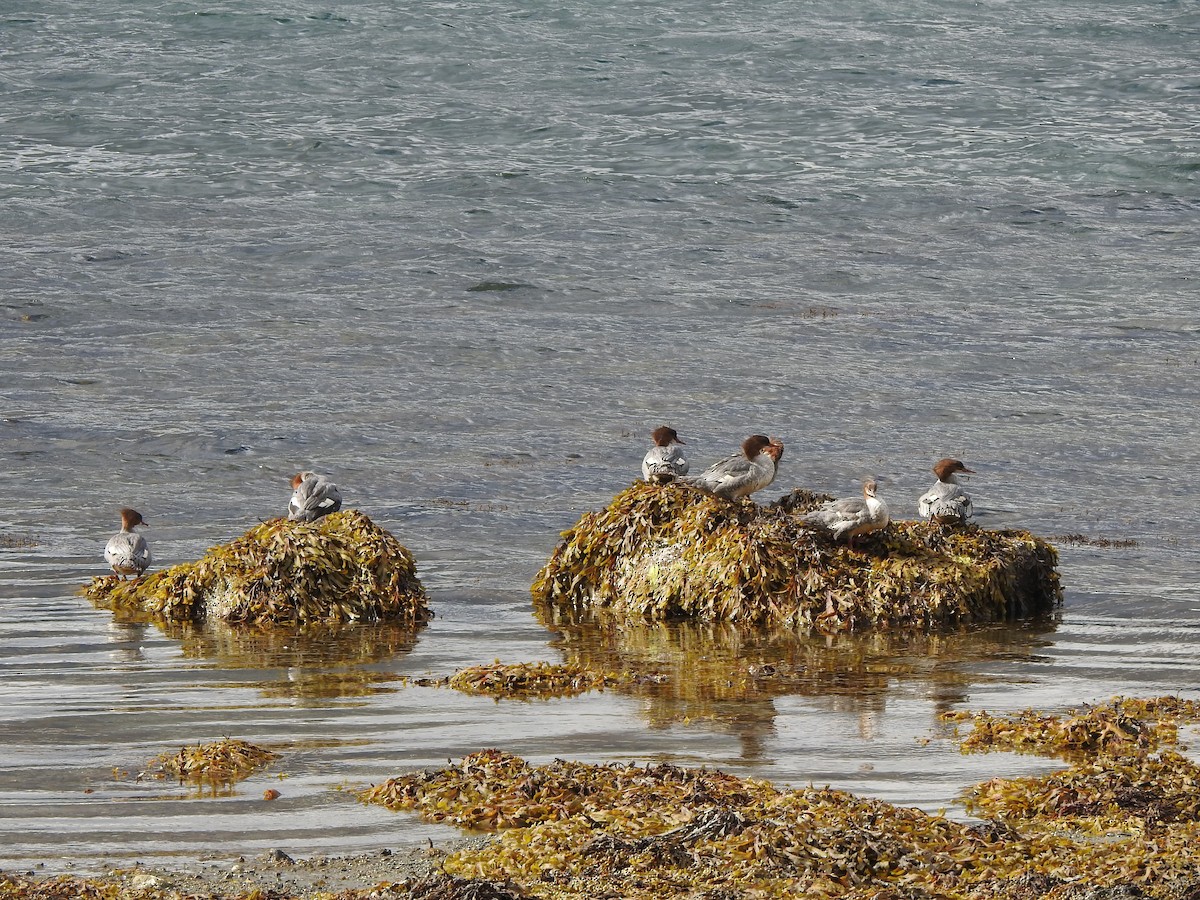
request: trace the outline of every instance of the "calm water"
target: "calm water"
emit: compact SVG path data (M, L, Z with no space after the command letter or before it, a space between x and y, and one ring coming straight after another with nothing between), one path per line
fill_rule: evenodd
M1037 759L960 756L935 722L942 709L1061 707L1120 694L1200 693L1200 543L1190 474L1199 468L1198 379L1199 14L1189 2L899 2L471 3L300 2L266 13L233 3L150 2L126 8L0 1L0 438L3 442L0 572L0 867L77 855L86 863L282 848L293 854L371 850L449 833L357 802L345 790L494 745L530 757L710 764L788 784L826 783L902 803L955 810L958 792L986 776L1043 770ZM680 430L695 465L717 459L753 430L781 435L788 447L772 498L796 486L850 494L864 474L882 475L894 516L911 516L939 455L966 459L982 524L1136 542L1131 547L1062 546L1065 606L1054 620L931 639L914 634L838 641L633 628L614 636L552 634L533 618L527 587L563 530L635 477L648 431L665 421ZM287 634L199 633L122 625L75 593L95 573L122 504L144 512L157 565L187 561L285 508L290 475L303 467L332 472L346 497L413 549L438 618L416 634L369 628L308 642ZM708 680L546 702L492 702L403 681L483 661L590 659L703 673ZM277 748L284 761L225 797L135 779L155 754L229 735ZM738 678L757 659L803 664L812 677L785 692Z

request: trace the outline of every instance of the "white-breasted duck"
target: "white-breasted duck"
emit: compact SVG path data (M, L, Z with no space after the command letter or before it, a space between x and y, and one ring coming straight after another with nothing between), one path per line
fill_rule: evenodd
M837 540L846 539L850 547L854 547L855 539L862 535L883 529L889 522L887 503L877 496L877 481L868 479L864 484L862 497L840 499L829 501L816 510L803 517L802 521L827 533Z
M960 524L969 521L973 513L973 505L970 497L957 482L956 474L976 474L959 460L952 458L942 458L932 467L939 480L919 499L918 508L921 517L941 524Z
M149 526L138 511L131 508L121 508L120 513L122 525L121 531L111 537L105 546L104 557L111 567L114 575L124 580L126 576L140 577L153 560L147 543L143 536L133 530L139 525Z

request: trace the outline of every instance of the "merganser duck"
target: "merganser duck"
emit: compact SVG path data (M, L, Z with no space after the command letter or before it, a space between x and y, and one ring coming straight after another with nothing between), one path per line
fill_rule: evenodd
M940 524L958 524L967 522L972 516L973 510L971 498L958 483L955 473L976 474L959 460L951 458L942 458L932 468L938 479L934 486L919 499L919 514L924 518Z
M293 492L288 505L288 520L311 522L329 513L336 512L341 508L342 500L339 490L335 484L325 476L309 471L303 471L294 476L291 482Z
M862 498L848 498L829 501L816 510L803 517L802 521L829 533L836 540L847 538L849 546L853 547L855 537L883 529L889 523L889 515L886 503L876 496L877 482L869 479L864 485Z
M682 477L678 480L715 496L730 500L740 499L771 484L776 475L778 464L784 449L783 443L776 438L770 438L760 433L748 437L743 441L740 451L716 463L699 475Z
M140 577L151 563L151 554L145 538L132 530L139 525L150 526L135 509L121 508L120 513L122 524L121 531L110 538L105 547L104 553L105 559L111 567L115 576L125 580L125 576L132 575Z
M645 455L642 464L642 471L645 481L656 484L668 483L678 476L686 475L690 467L682 452L676 445L685 444L674 429L664 425L655 429L651 434L654 444Z

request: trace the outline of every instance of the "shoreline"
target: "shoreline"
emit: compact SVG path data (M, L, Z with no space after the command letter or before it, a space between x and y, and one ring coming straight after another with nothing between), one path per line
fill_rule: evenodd
M135 862L126 867L99 864L84 870L64 859L57 868L47 861L30 870L15 871L0 867L0 897L68 896L49 892L56 882L74 880L78 885L113 886L121 897L133 891L144 897L233 898L258 895L276 900L368 892L383 884L414 883L441 873L441 861L456 850L481 848L495 839L490 835L477 835L424 845L410 845L345 856L294 856L279 848L253 856L224 856L194 859L178 858L167 864Z
M1163 696L1144 699L1119 698L1057 716L1030 710L1007 717L965 712L945 717L964 752L1023 752L1058 760L1060 767L1042 776L990 779L972 787L966 808L978 819L972 824L831 788L786 788L704 767L686 768L667 763L599 765L562 760L539 766L498 750L479 751L446 768L394 777L369 789L359 799L465 830L463 836L342 856L295 856L281 848L244 856L225 854L112 868L100 874L60 873L80 865L105 869L112 861L59 859L22 874L0 869L0 899L15 900L513 900L532 896L569 900L802 895L814 898L893 896L991 900L997 897L1102 900L1133 884L1139 897L1179 900L1200 896L1194 837L1200 818L1200 768L1179 741L1179 727L1200 725L1200 701Z

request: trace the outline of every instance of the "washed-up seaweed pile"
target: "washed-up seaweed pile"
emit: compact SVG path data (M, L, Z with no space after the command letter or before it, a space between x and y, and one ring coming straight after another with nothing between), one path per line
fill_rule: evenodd
M169 621L197 621L208 618L233 623L305 624L310 623L397 621L420 623L429 619L424 590L416 576L413 556L395 537L372 522L364 513L355 510L336 512L311 523L274 519L253 527L237 540L213 548L198 562L180 564L127 583L110 576L95 578L84 592L96 604L129 615Z
M0 872L0 898L7 900L120 900L124 897L132 900L119 884L98 880L65 875L44 881ZM148 895L140 894L138 900Z
M1122 756L1141 755L1178 742L1178 728L1180 724L1200 721L1200 703L1175 697L1163 697L1146 700L1117 697L1098 705L1070 711L1065 715L1051 715L1028 709L1009 716L993 716L987 713L948 713L942 716L943 721L971 724L971 730L959 743L964 752L1006 750L1060 757L1068 760L1081 759L1097 755Z
M1057 834L1066 829L1077 833L1103 836L1102 847L1124 847L1146 867L1144 877L1152 880L1157 872L1175 873L1180 862L1191 864L1193 880L1200 879L1200 853L1193 848L1200 833L1200 766L1177 750L1179 725L1200 723L1200 703L1171 696L1145 700L1120 698L1059 717L1027 710L1005 718L983 714L944 717L951 721L970 721L974 730L960 743L965 752L1008 750L1058 756L1072 762L1069 768L1036 778L994 779L973 788L965 797L969 811L1002 820L1029 833Z
M444 874L330 895L319 891L320 900L511 900L528 897L569 900L764 897L857 900L1193 900L1200 895L1200 769L1171 747L1173 724L1197 720L1194 704L1167 696L1149 701L1115 700L1101 707L1138 720L1159 743L1122 742L1120 755L1102 754L1045 776L986 782L972 790L973 810L992 819L971 825L831 789L782 790L762 781L707 770L661 765L591 765L560 760L539 767L497 750L482 751L444 769L394 778L360 794L362 800L468 828L503 831L487 845L457 851L443 861ZM132 893L113 881L60 878L41 881L0 874L0 896L17 900L59 900L67 897L175 900L170 890L147 889ZM996 742L995 746L1028 745L1076 753L1078 726L1065 727L1048 716L1030 715L1012 719L1031 739ZM292 897L282 891L269 894L275 900Z
M506 664L497 663L473 666L458 671L448 679L449 686L465 693L522 699L572 696L599 689L616 681L616 677L575 665L558 665L545 662Z
M1126 772L1107 767L1108 780L1077 778L1080 793L1054 806L1038 799L1067 794L1055 777L988 782L979 807L998 819L974 826L830 789L778 790L767 783L706 770L687 770L668 765L589 765L559 760L541 767L497 751L484 751L443 770L393 779L361 794L365 801L418 811L424 818L484 830L506 829L484 848L459 851L444 862L445 871L465 877L513 881L531 896L549 898L777 897L846 898L943 898L955 900L1026 897L1077 898L1100 896L1086 891L1138 883L1141 898L1194 898L1200 890L1200 854L1195 849L1196 768L1169 752L1153 764L1147 756L1128 758ZM1095 805L1104 806L1116 830L1095 841ZM1162 797L1157 806L1147 798L1156 790ZM1137 773L1149 779L1134 791Z
M1025 833L1056 834L1067 828L1074 833L1104 836L1106 845L1124 845L1132 858L1143 859L1160 847L1167 865L1185 860L1192 868L1200 892L1200 853L1194 845L1200 836L1200 766L1175 750L1164 749L1156 753L1127 756L1104 756L1076 763L1069 768L1038 778L995 779L974 787L966 797L968 809L981 816L1001 820Z
M163 779L170 777L195 784L228 785L244 779L255 770L278 759L276 753L245 741L226 738L220 741L202 745L182 747L176 752L162 754L150 761L145 775Z
M861 553L815 533L799 520L824 498L799 490L769 507L720 500L677 485L657 486L639 483L618 494L604 511L585 514L563 539L532 585L534 602L576 612L584 609L633 620L685 619L783 625L831 631L877 627L934 629L960 624L1000 620L1050 610L1061 598L1054 547L1026 532L944 528L921 522L898 522L863 540Z

